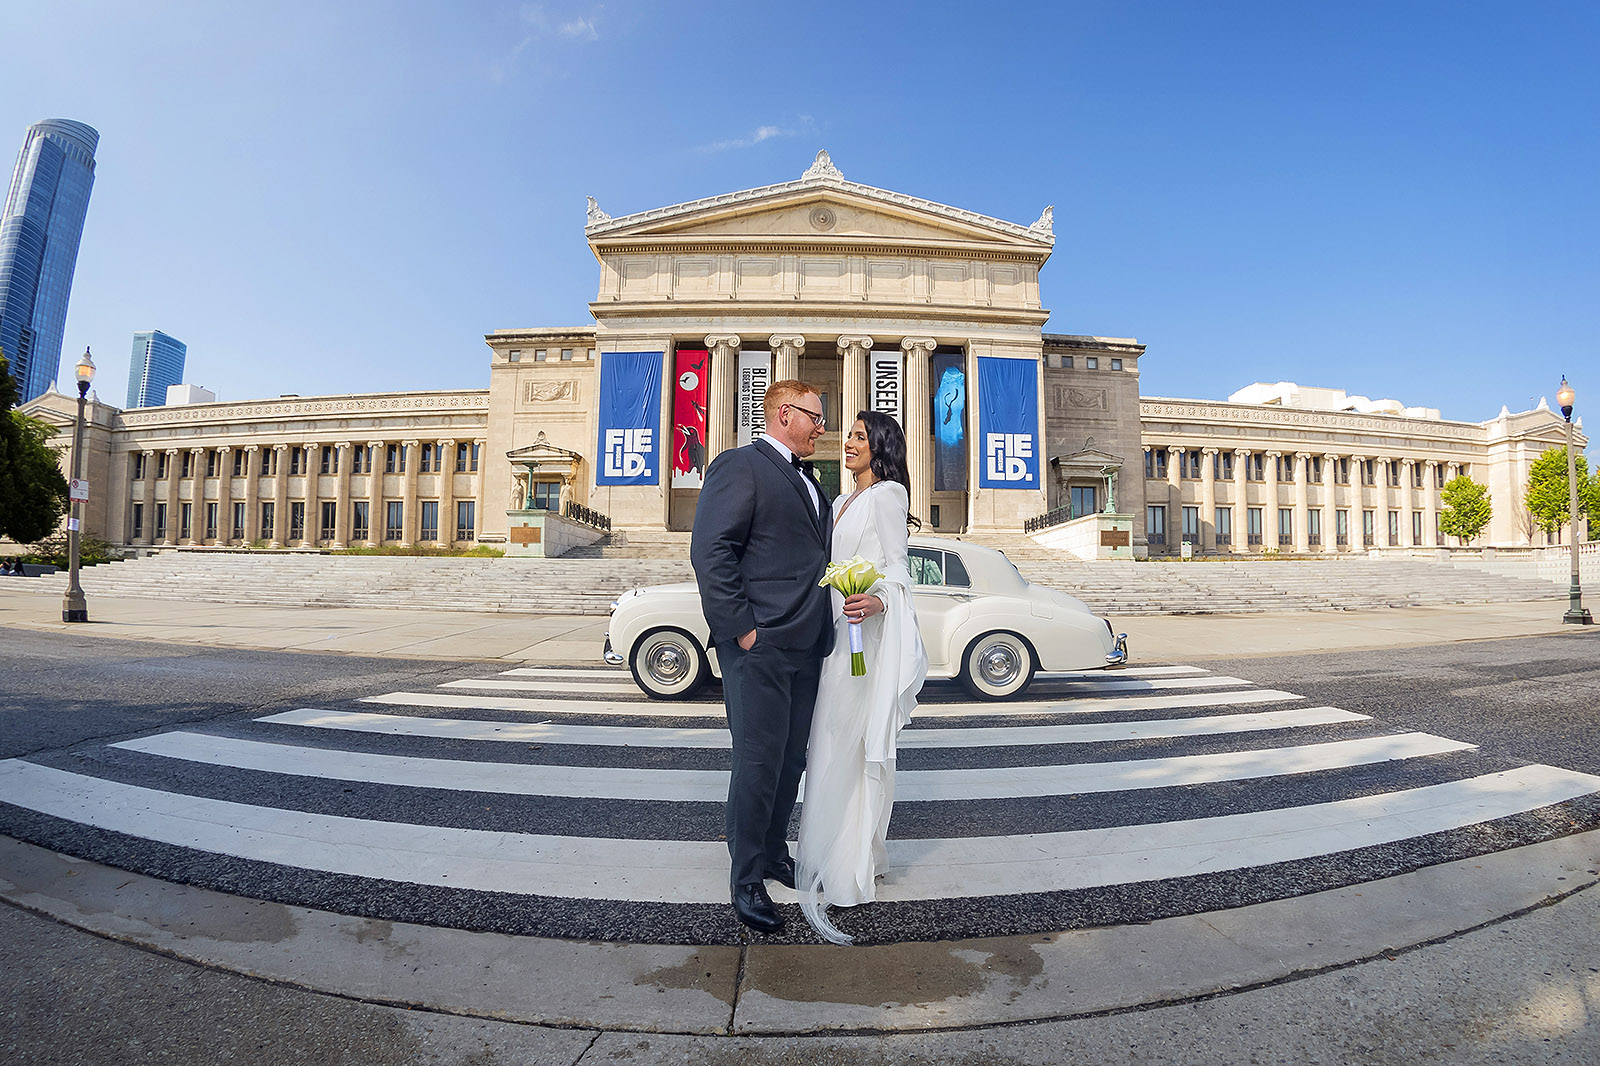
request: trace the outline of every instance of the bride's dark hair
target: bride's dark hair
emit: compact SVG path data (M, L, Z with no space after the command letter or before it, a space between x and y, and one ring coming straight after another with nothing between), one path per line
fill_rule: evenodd
M862 422L866 431L868 447L871 453L870 467L877 480L898 482L910 494L906 439L898 422L887 414L864 410L857 413L857 419ZM919 519L908 514L908 522L920 529L921 523Z

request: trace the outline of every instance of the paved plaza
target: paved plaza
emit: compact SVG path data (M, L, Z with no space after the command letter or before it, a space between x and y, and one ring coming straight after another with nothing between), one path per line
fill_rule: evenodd
M728 913L720 830L728 744L716 688L688 702L645 701L627 675L597 661L604 619L190 605L161 600L92 600L90 626L63 627L53 597L0 588L8 660L0 775L0 917L8 926L6 1039L37 1062L890 1062L1591 1061L1600 1050L1600 949L1594 888L1600 877L1600 748L1588 742L1600 690L1596 636L1563 627L1548 602L1350 612L1127 618L1135 665L1117 673L1041 675L1022 701L975 705L954 685L930 684L903 744L888 876L879 903L840 914L859 947L819 945L780 889L790 927L778 938L747 934ZM230 1050L223 1059L185 1035L151 1046L158 1018L186 1018Z

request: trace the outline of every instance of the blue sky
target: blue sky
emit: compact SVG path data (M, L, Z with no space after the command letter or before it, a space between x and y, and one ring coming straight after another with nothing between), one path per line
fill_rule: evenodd
M1290 380L1441 408L1445 417L1479 421L1553 395L1561 373L1600 403L1600 61L1600 6L1592 3L894 3L280 2L275 4L3 1L6 56L0 67L0 149L9 161L28 124L50 116L83 120L102 132L98 168L67 324L62 381L86 344L95 349L103 397L121 403L133 331L159 328L189 343L188 379L230 399L370 390L485 387L490 329L586 323L599 272L581 234L586 193L613 216L797 177L823 147L848 178L1027 224L1054 204L1057 248L1041 279L1052 332L1136 337L1145 344L1143 394L1217 399L1254 380Z

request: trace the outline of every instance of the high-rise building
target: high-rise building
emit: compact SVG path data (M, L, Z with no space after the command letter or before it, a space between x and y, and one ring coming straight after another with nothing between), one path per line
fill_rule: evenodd
M168 386L181 384L186 356L186 344L160 331L141 331L134 334L130 363L126 407L130 409L165 405Z
M76 259L94 177L98 131L82 123L59 119L42 121L28 128L0 218L0 349L7 355L23 401L45 392L58 376L64 326Z

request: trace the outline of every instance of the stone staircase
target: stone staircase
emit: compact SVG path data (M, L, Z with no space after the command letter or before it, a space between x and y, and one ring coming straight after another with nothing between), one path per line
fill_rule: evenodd
M557 559L444 558L190 551L163 552L135 560L83 569L81 582L87 594L289 606L361 607L530 614L603 615L619 593L633 587L692 580L687 533L638 534ZM1278 560L1210 559L1192 562L1082 562L1017 535L963 538L1003 550L1030 581L1071 592L1102 614L1249 613L1279 610L1329 610L1559 599L1565 587L1526 568L1520 573L1495 573L1469 563L1456 564L1426 560L1350 558ZM65 591L65 573L29 580L30 590L58 595Z

